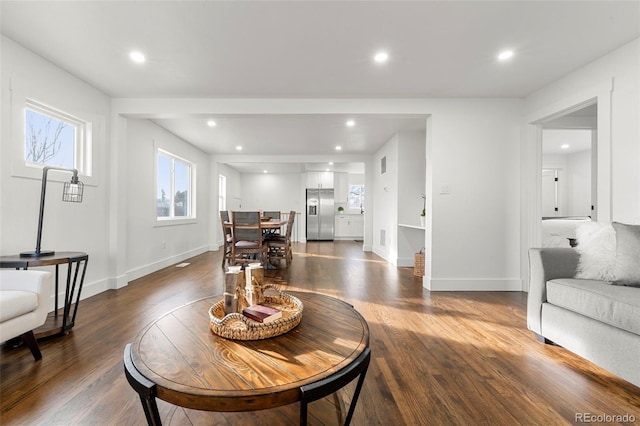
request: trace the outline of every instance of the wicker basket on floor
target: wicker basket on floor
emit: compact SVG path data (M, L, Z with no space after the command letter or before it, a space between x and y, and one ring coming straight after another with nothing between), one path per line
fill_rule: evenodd
M414 276L421 277L425 276L425 257L424 248L422 248L419 252L415 254L414 265Z

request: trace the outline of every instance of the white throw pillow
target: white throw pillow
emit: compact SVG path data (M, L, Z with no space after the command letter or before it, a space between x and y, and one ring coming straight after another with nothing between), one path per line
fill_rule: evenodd
M631 225L615 222L612 223L616 233L616 260L614 270L616 284L634 286L640 286L640 225Z
M616 260L616 237L614 228L610 223L590 222L578 226L576 230L576 235L578 244L576 250L580 253L580 257L577 269L576 278L609 281L614 281L615 277L614 273Z

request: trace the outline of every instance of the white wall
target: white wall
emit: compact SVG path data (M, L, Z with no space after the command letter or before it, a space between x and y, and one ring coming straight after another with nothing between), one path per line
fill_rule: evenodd
M242 185L242 210L253 210L276 211L287 212L293 210L300 212L304 211L305 200L302 196L304 185L303 180L307 178L303 174L297 173L285 173L281 174L275 173L260 174L252 173L246 173L241 175Z
M398 223L419 225L420 221L419 216L423 208L425 200L421 196L426 193L425 186L426 162L425 154L426 144L426 134L423 132L399 132L398 157L399 164L398 175L398 182L399 188L397 209L398 209Z
M209 204L210 185L217 185L217 181L210 182L210 163L208 155L148 120L140 119L129 119L127 125L127 158L134 160L127 163L128 167L126 238L127 263L126 268L128 281L132 280L208 250L208 238L211 219ZM156 148L165 150L194 164L196 171L196 220L189 224L160 225L156 224L156 211L155 162Z
M425 186L425 158L426 136L424 132L399 132L386 142L374 156L373 221L373 251L393 265L402 266L413 266L413 253L424 246L424 231L399 228L398 224L420 225L419 217L425 201L421 196L426 193ZM387 171L383 176L380 172L380 160L386 156ZM385 233L384 243L381 239L382 229Z
M398 157L399 135L395 134L383 147L373 155L373 190L369 192L373 195L373 252L395 265L397 258L397 235L399 190L398 185ZM382 157L386 157L386 173L381 174L381 161ZM384 237L380 236L384 230Z
M591 155L590 151L581 151L568 156L567 161L567 177L569 189L567 193L568 215L573 216L589 216L591 213Z
M543 157L542 169L557 169L558 173L558 211L554 216L587 216L591 215L591 151L588 150L564 155L560 154L545 154ZM554 193L544 194L544 195L553 199Z
M42 248L60 251L82 251L89 254L87 274L83 291L83 298L96 294L108 288L108 230L107 182L108 152L106 148L109 132L110 98L98 90L3 36L1 40L2 61L1 66L1 115L2 119L0 151L0 251L4 256L35 249L42 172L37 170L27 177L12 173L20 167L24 147L23 124L23 98L28 97L76 116L90 120L93 125L93 177L80 176L80 180L85 182L84 197L82 204L61 202L62 185L60 181L69 179L70 175L49 173L42 240Z
M479 100L442 100L434 109L429 122L427 141L427 242L425 287L434 290L521 290L519 257L519 211L520 199L519 176L520 172L519 157L521 102L517 100ZM442 193L446 187L450 193Z

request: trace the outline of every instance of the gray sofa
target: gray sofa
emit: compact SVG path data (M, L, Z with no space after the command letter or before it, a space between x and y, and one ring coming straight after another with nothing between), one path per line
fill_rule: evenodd
M574 278L579 259L579 253L571 248L537 248L529 250L530 270L530 286L528 295L527 318L528 328L533 331L538 339L547 343L555 343L587 359L637 386L640 386L640 288L614 285L609 282Z

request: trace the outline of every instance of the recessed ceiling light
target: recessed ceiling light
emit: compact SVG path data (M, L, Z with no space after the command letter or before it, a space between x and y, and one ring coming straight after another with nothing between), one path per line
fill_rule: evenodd
M244 148L242 146L236 146L236 150L240 151Z
M269 172L266 170L264 170L263 173L265 173L265 174Z
M497 57L499 61L506 61L511 59L514 55L514 54L513 50L505 50L501 52L500 52Z
M562 146L561 144L561 149L566 149L570 148L570 145L568 144L563 144Z
M351 127L353 127L355 125L355 121L353 120L349 120L346 122L346 126Z
M332 162L327 163L330 165L331 165L335 164Z
M342 147L341 146L337 146L334 148L338 151L342 150Z
M209 120L208 119L207 124L210 127L214 127L216 126L216 122L213 120Z
M131 51L129 55L130 59L134 62L138 64L143 64L146 60L145 56L142 52L138 51Z
M383 51L379 51L381 52L376 53L374 57L374 61L377 63L384 63L388 61L389 57L388 53Z

